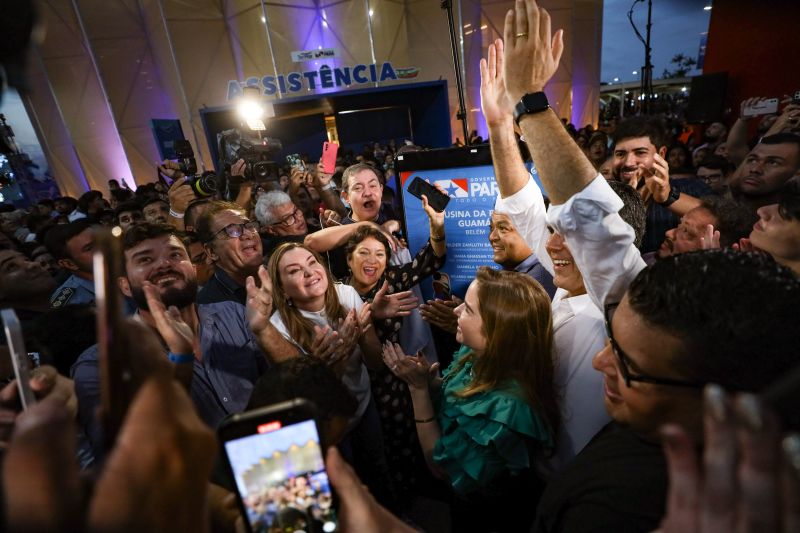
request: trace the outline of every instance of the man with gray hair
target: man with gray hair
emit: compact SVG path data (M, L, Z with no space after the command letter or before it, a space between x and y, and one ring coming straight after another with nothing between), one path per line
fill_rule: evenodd
M308 232L308 227L302 212L293 202L288 194L282 191L270 191L260 196L254 208L255 216L261 226L260 232L262 240L265 261L274 249L282 243L292 241L302 243Z

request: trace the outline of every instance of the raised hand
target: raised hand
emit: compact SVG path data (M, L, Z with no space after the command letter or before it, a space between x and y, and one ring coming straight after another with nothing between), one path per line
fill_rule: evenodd
M516 102L527 93L542 91L557 70L563 50L563 30L558 30L555 34L551 34L551 21L548 12L538 6L535 0L516 0L514 8L508 11L505 20L503 74L506 90L511 101Z
M310 348L311 355L330 364L334 364L342 356L336 352L345 342L339 338L339 333L328 326L322 327L315 325L314 327L315 337Z
M175 179L169 189L168 194L170 209L177 213L185 213L189 203L195 199L195 195L193 190L187 183L188 179L178 172L181 175Z
M480 64L481 86L480 85L481 104L484 117L489 127L507 124L513 119L513 111L515 103L508 97L503 76L503 61L504 47L502 39L497 39L494 43L489 45L487 59L481 59Z
M338 226L342 225L341 222L341 216L335 211L330 209L326 209L322 212L321 219L321 223L323 227Z
M438 236L444 236L444 228L445 218L444 211L440 212L435 211L430 205L426 195L421 195L423 208L429 219L430 227L433 233Z
M701 238L701 248L705 250L708 249L716 249L720 248L720 232L714 229L714 226L711 224L707 224L705 234Z
M710 385L705 390L704 450L702 458L698 457L693 439L680 427L671 424L662 430L670 479L666 515L659 530L664 533L696 533L782 531L797 531L800 524L800 439L795 435L784 440L782 453L779 427L773 415L762 408L754 395L741 394L732 402L718 386Z
M462 302L457 297L453 296L451 300L430 300L425 304L420 305L420 314L424 320L452 334L456 333L458 325L458 318L453 310Z
M243 159L239 159L231 166L231 170L230 172L231 176L245 176L246 167L246 163Z
M373 316L378 319L385 319L400 316L407 316L411 314L412 310L418 307L419 302L412 291L405 291L388 295L389 284L386 280L381 288L376 294L372 303L372 308Z
M269 320L273 311L272 282L266 269L263 265L258 268L258 274L260 282L260 287L256 285L255 279L249 275L246 280L247 299L246 306L246 314L251 330L257 335L269 326Z
M159 334L166 344L170 352L177 354L189 354L195 352L195 332L183 319L179 311L175 306L165 307L157 290L150 282L145 281L143 287L150 313L153 317Z
M652 195L653 199L656 203L664 203L668 198L671 190L671 186L669 180L669 166L667 161L657 153L654 156L654 164L652 172L644 171L645 183L647 188Z
M387 365L394 375L406 382L411 389L427 389L429 385L431 375L436 373L439 367L438 363L431 365L420 351L416 356L407 356L399 344L393 343L387 341L383 346L383 354L384 363Z

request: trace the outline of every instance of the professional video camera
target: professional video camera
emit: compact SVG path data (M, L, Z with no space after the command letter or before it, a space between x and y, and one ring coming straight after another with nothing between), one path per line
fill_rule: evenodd
M217 191L223 188L224 178L216 175L214 172L208 171L197 176L197 166L192 147L188 140L175 140L173 147L180 170L188 178L187 183L193 190L198 197L205 197L214 195Z
M234 165L240 158L246 162L244 181L278 180L278 165L270 158L282 149L282 144L280 140L268 137L263 138L253 137L238 129L228 129L217 134L217 139L220 158L226 165Z

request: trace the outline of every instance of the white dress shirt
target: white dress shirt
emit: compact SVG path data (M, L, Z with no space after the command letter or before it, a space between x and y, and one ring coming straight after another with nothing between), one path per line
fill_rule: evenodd
M538 461L538 469L546 476L553 476L562 470L588 442L610 419L604 407L602 374L592 368L592 359L602 349L606 339L603 314L592 302L587 294L569 297L564 289L558 289L553 299L552 306L556 368L555 379L562 419L557 434L555 455ZM536 182L531 178L526 186L516 193L505 198L498 197L495 207L496 211L507 214L525 241L546 269L553 275L553 263L545 247L549 235L543 196ZM574 248L570 244L570 250L574 253Z

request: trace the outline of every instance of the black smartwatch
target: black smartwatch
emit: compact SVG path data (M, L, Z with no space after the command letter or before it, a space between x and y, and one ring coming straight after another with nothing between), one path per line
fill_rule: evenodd
M656 202L663 207L667 207L669 206L679 199L681 193L672 188L669 193L667 199L663 202Z
M538 92L525 94L516 105L513 114L515 122L518 124L520 119L525 115L539 113L545 111L550 108L549 103L545 94L545 92Z

